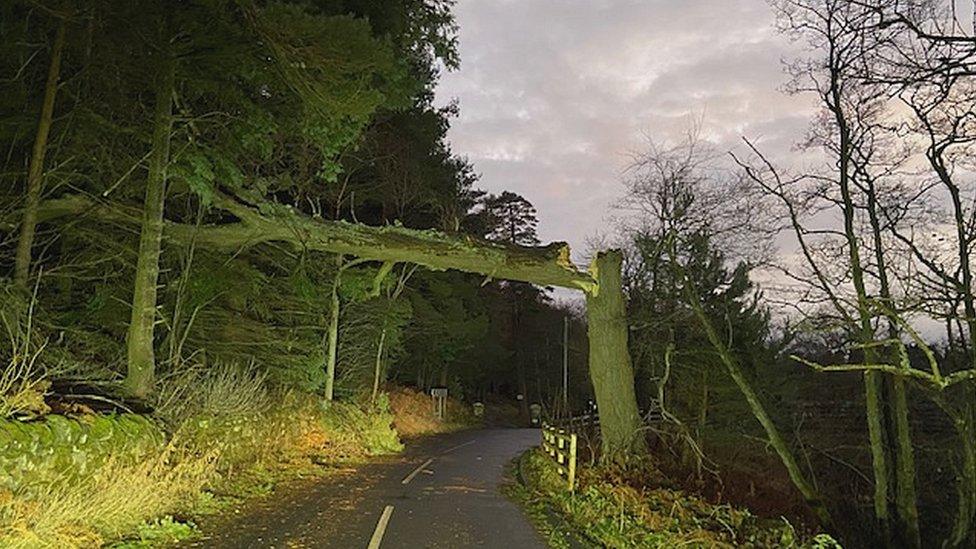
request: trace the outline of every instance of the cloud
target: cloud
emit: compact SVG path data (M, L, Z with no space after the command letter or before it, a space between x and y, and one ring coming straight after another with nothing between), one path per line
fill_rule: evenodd
M775 32L773 14L763 0L461 0L455 10L460 28L461 70L443 76L437 97L443 102L458 98L462 110L449 135L456 152L468 157L482 176L480 186L489 191L513 190L529 198L540 212L540 236L545 240L566 240L578 251L593 234L609 232L606 216L621 190L620 175L647 135L658 141L679 140L695 120L701 118L703 135L723 150L739 147L741 135L758 138L773 158L784 157L806 128L813 106L809 99L784 95L780 90L785 80L780 60L795 54L794 46Z

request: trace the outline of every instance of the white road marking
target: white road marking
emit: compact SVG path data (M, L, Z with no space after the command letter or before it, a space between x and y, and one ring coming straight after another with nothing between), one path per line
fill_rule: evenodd
M418 474L425 468L432 463L433 459L434 458L430 458L415 469L407 476L401 481L401 484L406 485Z
M377 549L379 548L394 508L392 505L387 505L384 510L378 522L371 538L367 549Z
M422 471L433 462L434 458L430 458L415 469L402 480L401 482L402 486L407 484ZM439 455L444 455L458 449L475 443L477 440L471 440L448 449L440 453Z
M458 449L475 443L476 441L477 440L472 440L453 447L441 453L441 455L446 454Z

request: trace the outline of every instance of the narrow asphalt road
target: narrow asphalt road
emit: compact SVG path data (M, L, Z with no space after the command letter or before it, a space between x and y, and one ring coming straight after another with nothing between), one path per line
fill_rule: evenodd
M531 429L493 429L463 432L422 441L409 447L403 456L385 459L310 483L290 487L245 509L237 515L220 519L203 526L203 535L186 547L247 548L431 548L496 547L509 549L544 548L544 543L520 508L499 493L506 465L516 456L539 441L539 431Z

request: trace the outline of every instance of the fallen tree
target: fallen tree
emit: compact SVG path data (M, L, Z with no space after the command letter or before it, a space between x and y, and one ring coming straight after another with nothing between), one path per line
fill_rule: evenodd
M199 245L211 248L232 250L267 242L292 242L307 249L349 255L368 260L413 263L435 270L451 269L482 274L492 278L564 287L590 292L597 286L594 278L571 263L568 244L559 242L537 247L523 247L461 235L449 235L438 231L410 229L395 225L378 227L309 217L286 205L255 201L248 203L221 194L214 198L215 206L235 216L239 222L197 226L166 221L164 227L164 238L178 242L193 240ZM140 211L76 195L44 201L37 216L43 221L66 216L84 215L105 221L124 223L139 223Z
M590 350L589 368L598 406L602 413L601 426L604 455L614 459L642 452L644 447L639 436L640 422L633 385L634 379L628 352L625 304L620 275L621 257L619 250L597 254L589 272L581 271L571 262L569 246L560 242L534 247L518 246L461 235L449 235L438 231L409 229L399 226L373 226L314 218L303 214L288 206L245 197L217 194L213 205L237 218L234 222L205 225L190 225L164 221L163 237L168 240L178 242L193 240L197 245L230 251L266 242L289 242L307 249L353 256L361 259L389 263L407 262L438 270L456 270L484 275L489 278L519 281L546 286L559 286L583 291L587 297ZM38 212L39 222L66 216L89 217L103 221L138 225L142 216L138 210L78 195L71 195L42 202Z

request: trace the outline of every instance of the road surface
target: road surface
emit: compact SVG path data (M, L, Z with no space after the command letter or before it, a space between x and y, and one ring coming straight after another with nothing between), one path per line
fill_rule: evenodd
M412 446L401 456L385 459L302 485L291 486L246 508L234 516L224 517L202 527L203 535L185 547L248 548L431 548L496 547L509 549L542 548L546 546L520 508L499 493L506 465L523 451L539 442L539 431L530 429L493 429L463 432L426 440Z

